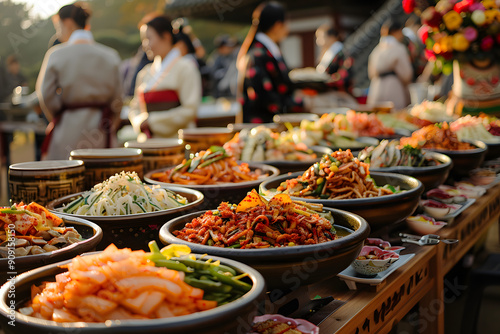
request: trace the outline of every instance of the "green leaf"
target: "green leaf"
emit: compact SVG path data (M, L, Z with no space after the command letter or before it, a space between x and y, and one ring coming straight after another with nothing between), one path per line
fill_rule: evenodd
M200 163L201 159L197 158L199 159L194 159L191 163L191 164L187 171L190 173L191 173L197 168Z
M210 146L209 150L213 152L213 153L218 152L222 152L226 153L225 149L223 147L219 146L218 146L212 145L214 146Z

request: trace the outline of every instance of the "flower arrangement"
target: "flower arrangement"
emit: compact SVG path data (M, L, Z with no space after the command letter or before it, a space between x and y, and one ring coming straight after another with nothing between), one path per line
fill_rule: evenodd
M404 12L410 13L414 12L421 17L422 25L419 31L419 35L426 48L426 57L430 60L440 64L443 73L448 74L452 73L452 62L455 58L460 61L481 60L489 59L494 60L500 56L500 0L402 0Z

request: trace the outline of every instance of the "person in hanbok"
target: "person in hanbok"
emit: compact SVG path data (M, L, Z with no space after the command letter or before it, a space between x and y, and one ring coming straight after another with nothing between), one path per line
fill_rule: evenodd
M395 109L401 109L407 107L410 102L410 96L408 86L412 81L413 77L413 69L406 46L402 43L404 36L402 32L402 25L394 21L388 21L383 24L381 31L381 38L379 43L372 52L369 57L368 64L368 75L371 80L367 101L367 104L375 104L379 102L393 101Z
M284 60L278 43L285 39L289 32L285 9L281 4L274 2L260 4L254 12L252 18L252 25L238 55L237 65L243 85L240 81L243 109L243 122L248 123L263 123L272 122L274 115L281 113L303 112L303 102L301 98L294 95L294 87L289 77L289 70Z
M349 56L344 47L340 33L330 24L324 24L317 29L316 34L316 44L321 48L320 59L316 67L316 71L320 73L327 73L330 77L328 84L329 88L336 92L343 92L352 93L353 83L353 58Z
M177 40L172 31L171 21L166 16L157 16L140 27L144 47L149 57L154 58L153 63L145 66L138 74L134 99L131 104L129 118L133 127L139 135L143 134L149 137L177 137L179 129L194 127L196 118L197 110L201 100L201 80L200 73L194 61L183 56L181 50L175 46Z
M41 107L50 123L47 129L47 134L42 147L43 154L41 158L49 160L68 159L71 151L75 149L92 148L104 148L113 146L115 139L114 127L117 123L122 104L121 82L119 73L120 57L116 51L94 41L92 34L89 30L85 30L90 14L82 5L76 3L61 7L57 15L53 19L59 39L62 43L49 49L44 58L37 81L36 90Z

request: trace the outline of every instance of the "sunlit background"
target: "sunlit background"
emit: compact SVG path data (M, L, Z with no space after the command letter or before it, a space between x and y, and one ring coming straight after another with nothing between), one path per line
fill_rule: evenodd
M75 2L74 0L0 0L0 62L4 61L10 54L15 54L20 62L22 74L27 78L30 92L34 90L35 84L44 55L55 39L55 31L50 17L58 12L60 7ZM137 24L145 15L154 11L163 12L166 4L165 0L86 0L92 12L90 23L95 40L115 49L124 60L133 56L141 44ZM218 21L192 20L189 22L207 50L208 54L213 50L213 38L220 33L227 33L235 35L241 39L246 33L248 26L241 23L228 22L222 25Z
M61 6L74 2L75 1L59 0L15 0L14 3L22 3L26 4L29 9L30 7L30 16L44 18L46 18L56 13Z

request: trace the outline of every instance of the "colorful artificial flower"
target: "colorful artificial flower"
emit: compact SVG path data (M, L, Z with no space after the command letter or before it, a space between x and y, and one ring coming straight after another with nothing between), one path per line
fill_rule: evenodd
M468 11L471 5L473 5L474 1L475 0L463 0L459 2L458 2L455 4L453 10L459 13L460 13Z
M465 36L461 33L457 33L453 35L452 40L452 45L453 49L457 51L462 52L467 50L469 46L469 42Z
M485 17L485 23L488 24L492 24L498 16L499 16L500 12L498 9L489 9L484 11Z
M492 48L494 44L494 40L492 36L487 36L483 38L481 42L481 49L484 51L490 51Z
M447 29L453 31L457 30L461 27L463 20L460 14L452 10L451 10L444 14L443 17L443 21Z
M481 26L486 23L486 17L484 11L480 10L476 10L472 12L471 19L474 23L477 26Z
M478 35L477 31L474 27L470 26L463 29L463 33L466 39L470 42L471 42L477 39Z
M429 35L429 27L425 25L423 25L423 26L419 28L417 32L419 37L420 37L421 42L425 44L427 39L428 39Z
M485 11L485 8L483 4L481 3L475 3L470 6L469 11L477 11L475 10Z
M438 28L442 21L442 17L440 13L438 13L435 9L435 7L431 6L424 10L421 15L421 19L423 23L429 26L434 28Z
M408 14L412 13L415 9L415 0L403 0L402 3L403 10Z
M497 8L497 6L495 0L483 0L482 2L483 6L487 9L493 9Z
M442 0L435 4L435 10L439 12L442 15L444 15L454 8L455 1L447 0Z
M451 69L453 59L473 59L483 52L482 57L487 56L497 60L500 53L500 0L435 0L431 1L421 0L403 0L403 5L407 10L414 8L414 12L421 17L422 26L417 33L419 37L425 45L425 54L428 59L439 63L438 68L443 71ZM426 6L421 6L424 1Z

